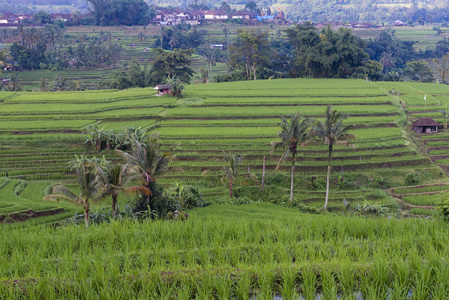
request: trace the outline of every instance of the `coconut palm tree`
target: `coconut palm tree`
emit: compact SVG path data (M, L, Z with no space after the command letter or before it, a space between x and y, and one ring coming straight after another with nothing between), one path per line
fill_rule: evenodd
M281 117L281 131L277 134L281 141L275 141L271 142L271 152L274 153L277 149L282 148L284 152L279 160L275 170L276 172L282 166L287 158L291 155L292 164L291 167L291 179L290 202L292 204L293 196L294 177L295 165L295 159L298 152L298 144L303 145L310 140L310 127L313 121L309 118L302 118L299 112L293 115L289 115L290 123L286 117Z
M97 180L101 185L99 196L99 198L103 198L112 197L112 202L113 218L116 219L116 211L117 199L120 192L140 192L145 195L151 196L151 191L147 187L141 186L126 186L134 178L130 177L126 178L127 173L129 169L128 166L120 163L113 163L105 161L99 164L93 164L97 174Z
M86 128L84 134L87 134L87 138L85 142L84 143L89 146L90 146L98 151L102 150L101 149L101 144L105 139L105 134L104 127L100 127L97 123L96 125L93 125Z
M148 140L145 145L134 139L131 146L131 152L127 153L120 150L116 150L129 166L129 175L134 177L132 178L140 179L145 187L149 187L150 183L155 182L155 178L169 171L170 169L169 163L174 160L175 156L168 152L161 153L161 147L159 135L156 131L148 136ZM139 175L141 176L134 176Z
M21 83L20 82L19 77L16 71L10 78L10 80L8 86L8 90L11 91L21 91L22 87Z
M433 59L433 61L436 65L438 69L438 71L442 78L442 84L445 84L447 74L449 73L449 53L447 53L442 55L442 59L440 63L440 59Z
M447 109L440 110L440 112L443 116L445 120L444 127L444 129L447 129L447 120L449 117L449 107L448 105Z
M344 125L343 122L349 117L346 115L341 113L336 110L332 110L331 105L328 105L326 109L325 122L319 121L316 124L313 129L313 135L322 141L328 146L328 160L326 196L325 200L324 209L327 209L329 194L329 185L331 166L331 161L332 153L334 145L352 146L355 150L355 146L349 142L356 139L354 135L348 133L349 130L355 128L351 125Z
M241 162L243 158L240 154L232 153L234 154L227 154L224 150L223 152L224 158L222 159L226 162L226 166L223 167L223 174L221 178L222 183L226 182L226 180L229 184L230 196L231 199L233 195L233 186L235 182L239 175L239 167Z
M170 85L170 91L172 96L174 97L178 97L182 96L182 91L183 91L185 86L173 75L171 78L170 75L169 75L166 80L166 83Z
M63 185L57 185L53 187L52 194L46 196L42 200L57 201L62 199L74 203L83 207L85 218L86 229L89 229L89 211L91 203L99 193L102 186L100 182L97 181L97 177L91 160L83 155L81 157L77 157L76 161L68 162L76 172L78 184L80 185L81 190L78 195L69 190L68 188Z

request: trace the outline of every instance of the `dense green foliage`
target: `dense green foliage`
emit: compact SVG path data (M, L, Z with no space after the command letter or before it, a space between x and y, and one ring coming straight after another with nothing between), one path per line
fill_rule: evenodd
M127 298L153 298L170 297L187 299L200 298L207 299L219 294L226 298L272 297L274 293L287 297L303 296L312 300L319 294L326 299L333 299L338 296L351 297L357 294L364 299L378 299L390 294L397 299L404 299L410 293L419 299L427 299L430 294L439 299L444 299L447 289L447 274L446 251L449 233L446 224L435 221L412 219L383 219L305 215L293 210L266 204L252 204L236 206L212 206L192 211L188 220L181 222L177 221L114 222L91 227L88 232L78 225L58 228L44 226L15 229L10 226L0 226L0 235L9 237L0 244L0 289L2 295L17 298L38 294L44 297L82 297L88 299L100 297Z
M130 26L133 25L146 25L151 20L152 14L150 14L150 10L148 4L142 0L116 0L112 1L100 0L87 0L92 5L95 22L95 25L105 26L122 25Z
M294 67L291 71L294 75L299 76L312 75L315 77L333 77L342 78L355 76L358 68L363 66L365 60L368 56L363 50L363 44L353 35L349 29L341 28L335 32L329 27L322 30L320 35L312 25L297 25L286 31L291 44L294 46L295 58L293 62Z

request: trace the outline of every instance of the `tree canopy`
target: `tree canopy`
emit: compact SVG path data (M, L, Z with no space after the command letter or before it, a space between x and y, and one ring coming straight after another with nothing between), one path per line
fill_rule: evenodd
M286 30L287 37L294 48L294 58L291 67L291 72L293 76L308 76L319 77L342 78L354 76L357 72L359 67L363 67L368 58L367 54L363 49L364 43L350 32L348 28L340 28L335 32L329 27L325 28L319 34L312 25L308 24L303 25L298 24L293 27Z
M147 3L142 0L86 0L92 7L92 11L96 25L104 26L123 25L129 26L134 25L146 25L151 19L150 9Z
M255 81L257 79L256 72L257 67L268 63L270 51L268 36L267 32L258 33L253 30L238 29L239 33L235 42L232 43L230 49L229 61L231 66L236 67L244 67L248 80L252 75Z

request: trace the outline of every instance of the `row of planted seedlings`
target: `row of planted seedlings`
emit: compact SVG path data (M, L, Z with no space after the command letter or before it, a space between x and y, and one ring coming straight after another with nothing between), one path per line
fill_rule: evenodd
M339 158L339 157L351 159L352 157L359 158L367 158L375 156L402 156L417 155L417 151L405 146L400 146L396 147L376 149L374 152L372 149L361 148L353 149L336 149L333 155L333 158ZM226 147L230 149L217 149L217 146L212 149L205 147L200 150L189 150L184 147L179 147L176 149L177 157L203 157L208 156L212 158L222 155L223 150L228 151L234 147ZM255 149L243 149L238 151L247 157L252 157L264 155L270 156L269 150L271 146L268 144L261 144ZM327 150L320 148L316 150L309 150L309 148L303 148L300 152L301 157L308 158L322 157L326 155Z
M275 294L289 300L301 295L308 299L335 299L339 296L345 299L406 299L410 297L418 299L445 299L448 282L446 225L435 221L367 219L322 216L294 215L287 210L281 211L276 207L274 219L229 217L226 213L221 217L199 216L186 222L124 222L92 227L88 234L76 227L25 229L16 232L7 227L1 228L2 234L8 234L10 241L0 244L0 256L4 262L0 267L0 290L2 295L27 296L37 292L43 295L98 297L97 295L146 297L151 299L169 295L177 299L203 299L218 298L229 299L272 298Z
M396 188L392 189L395 194L403 194L401 195L410 194L431 193L437 193L441 191L445 191L449 190L449 184L435 184L433 185L422 186L414 187Z

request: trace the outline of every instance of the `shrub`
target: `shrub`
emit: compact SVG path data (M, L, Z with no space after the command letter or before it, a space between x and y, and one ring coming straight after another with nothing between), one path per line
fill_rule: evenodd
M201 192L199 191L198 187L188 185L184 186L183 183L176 183L176 185L166 191L166 196L170 202L177 202L179 210L190 209L196 207L202 207L205 205L203 196Z
M390 185L388 181L384 178L381 176L376 176L373 180L373 185L374 187L384 189L390 187Z
M309 190L320 190L326 188L326 182L322 178L315 176L311 176L307 182L307 187L305 187Z
M408 185L414 185L418 183L419 181L415 173L408 173L405 178L405 184Z
M355 212L363 216L374 216L378 217L383 216L388 216L389 214L389 208L383 206L379 203L372 204L365 200L363 204L358 204L355 209Z
M164 217L169 211L174 212L178 207L178 202L174 200L169 198L164 195L163 188L158 185L154 182L149 183L149 188L152 192L152 196L148 197L139 193L132 204L133 208L132 211L133 213L144 212L148 212L149 210L159 217Z
M449 222L449 194L445 193L443 194L441 194L441 200L440 204L437 205L435 211L437 216L438 216L443 220L447 222L448 220Z

